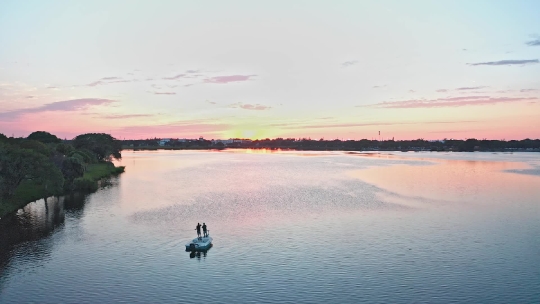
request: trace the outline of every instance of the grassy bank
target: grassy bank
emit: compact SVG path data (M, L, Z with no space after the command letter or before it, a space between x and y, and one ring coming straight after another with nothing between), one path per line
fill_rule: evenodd
M0 218L21 208L27 204L45 197L46 195L46 191L42 185L33 181L23 181L16 190L13 196L7 200L2 200L0 197ZM98 190L98 182L100 179L119 174L123 172L125 167L123 166L116 167L110 163L89 164L83 176L75 180L75 185L76 191L92 192Z

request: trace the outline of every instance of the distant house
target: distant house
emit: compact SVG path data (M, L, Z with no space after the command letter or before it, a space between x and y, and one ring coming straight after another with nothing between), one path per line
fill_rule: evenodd
M212 140L212 144L223 143L224 145L228 145L233 143L233 139L223 140L218 139L216 140Z
M216 145L214 144L222 143L226 146L235 145L239 145L239 144L252 142L252 140L248 139L243 139L235 138L233 139L220 139L212 140L212 144Z
M164 146L172 140L169 138L167 139L160 139L159 142L159 146Z

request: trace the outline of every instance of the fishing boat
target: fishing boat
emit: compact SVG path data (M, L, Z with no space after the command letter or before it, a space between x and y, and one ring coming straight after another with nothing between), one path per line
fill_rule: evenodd
M208 234L207 236L193 239L192 241L186 244L186 251L201 251L209 249L212 245L212 241L213 239Z

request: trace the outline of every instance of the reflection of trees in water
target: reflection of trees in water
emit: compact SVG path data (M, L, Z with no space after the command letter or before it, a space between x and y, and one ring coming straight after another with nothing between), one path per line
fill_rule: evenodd
M79 219L83 214L84 204L86 200L86 195L78 194L73 194L64 197L43 199L26 205L23 209L15 214L4 217L0 222L0 290L1 288L2 278L6 277L10 262L15 255L24 260L29 260L33 263L44 259L50 254L53 242L40 242L40 240L52 234L57 227L63 226L66 215Z
M84 194L80 194L76 193L77 194L72 194L68 196L64 197L64 206L66 214L70 217L73 217L79 219L83 216L83 211L84 207L87 197L88 196Z

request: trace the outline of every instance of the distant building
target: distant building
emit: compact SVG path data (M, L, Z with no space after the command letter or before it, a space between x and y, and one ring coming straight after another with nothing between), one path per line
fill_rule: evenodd
M167 139L160 139L159 142L159 146L164 146L172 140L169 138Z
M233 143L233 139L229 139L225 140L217 139L219 140L212 140L212 144L223 143L224 145L228 145Z
M252 140L248 139L242 139L237 138L233 139L220 139L212 140L212 144L222 143L226 146L235 144L239 144L252 142Z

